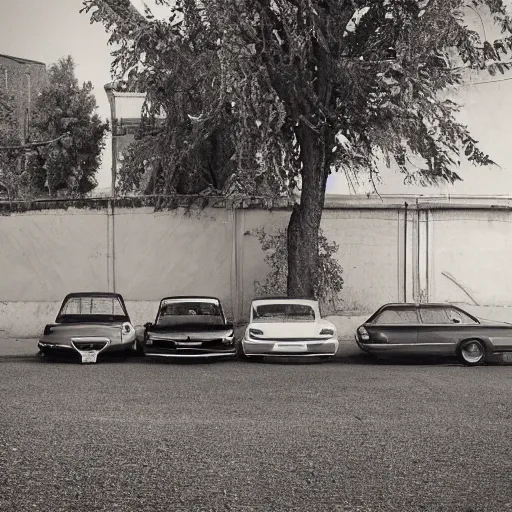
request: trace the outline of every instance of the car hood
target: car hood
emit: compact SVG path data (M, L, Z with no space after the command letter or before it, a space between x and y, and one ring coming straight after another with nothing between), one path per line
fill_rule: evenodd
M325 335L320 336L321 329L332 329L336 336L336 329L333 324L325 320L319 320L312 322L254 322L248 325L248 329L257 329L263 332L263 335L257 335L261 339L300 339L325 338Z
M478 318L478 321L483 325L490 325L508 327L512 327L512 323L508 322L492 320L488 319Z

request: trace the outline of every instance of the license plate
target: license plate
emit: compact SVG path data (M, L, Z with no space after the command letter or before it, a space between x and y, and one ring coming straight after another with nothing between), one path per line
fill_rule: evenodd
M83 363L95 363L97 362L97 358L98 352L96 351L85 351L81 352L82 362Z
M274 345L273 350L275 352L293 352L300 353L307 352L307 345L303 344L291 343L279 343Z

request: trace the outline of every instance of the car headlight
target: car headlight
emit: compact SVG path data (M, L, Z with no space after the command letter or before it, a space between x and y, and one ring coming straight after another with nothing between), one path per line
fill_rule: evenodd
M365 328L364 326L360 326L357 330L357 332L361 340L366 341L368 341L370 338L369 334Z
M262 330L258 329L250 328L249 331L249 336L252 337L256 337L261 336L264 334Z
M121 327L121 333L122 341L124 342L131 341L131 339L129 338L135 337L135 330L129 322L124 322Z
M334 336L334 330L332 329L322 329L320 333L320 335L330 336Z
M231 332L229 335L223 338L222 343L225 345L233 345L234 343L234 332Z

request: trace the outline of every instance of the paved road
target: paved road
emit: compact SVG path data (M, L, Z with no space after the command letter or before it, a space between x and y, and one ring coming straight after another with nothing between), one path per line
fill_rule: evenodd
M512 511L512 365L465 368L454 362L387 364L369 360L350 345L344 347L335 361L316 364L223 362L200 364L167 364L133 359L117 362L112 359L90 367L66 362L50 363L34 356L30 342L0 347L0 511L223 511L227 510L376 511Z

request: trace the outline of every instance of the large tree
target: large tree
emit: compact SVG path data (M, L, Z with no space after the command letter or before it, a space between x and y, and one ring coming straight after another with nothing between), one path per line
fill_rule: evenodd
M108 127L95 112L97 107L91 82L86 82L80 85L75 75L75 66L72 56L67 56L49 67L48 74L49 82L36 99L30 127L30 136L32 141L59 140L55 143L40 146L34 151L29 163L32 185L35 191L47 191L52 195L60 190L72 195L82 195L92 190L97 184L95 176L101 162L101 153L104 147L104 137Z
M452 182L461 178L457 173L461 150L475 164L490 164L490 159L481 152L465 126L456 121L458 106L442 92L460 84L466 68L504 71L510 66L501 59L511 48L511 22L503 0L207 0L154 0L161 7L167 5L167 16L157 19L147 7L142 11L135 9L129 0L83 0L92 20L104 23L115 46L113 69L148 92L147 116L164 112L166 121L163 131L147 132L144 141L156 165L160 193L176 193L178 181L204 173L204 154L217 155L216 169L229 166L232 178L245 193L300 191L288 225L288 294L294 296L314 295L318 262L318 237L328 174L340 169L375 174L382 161L395 166L409 178L425 183ZM500 41L484 41L464 22L468 10L476 10L490 18L503 32ZM222 150L208 146L216 133L223 134Z

